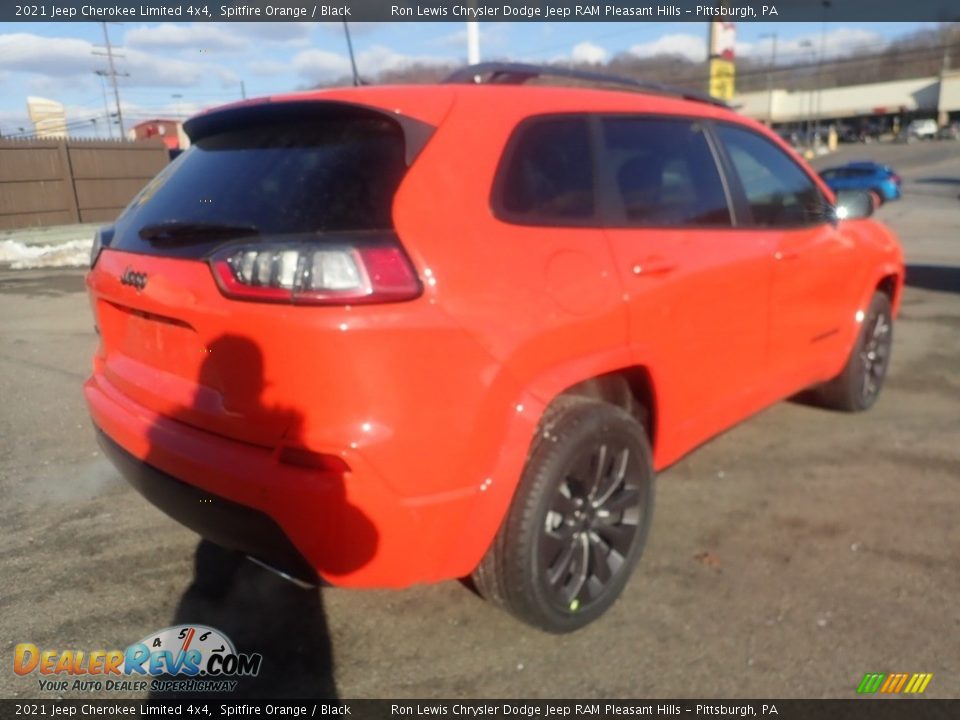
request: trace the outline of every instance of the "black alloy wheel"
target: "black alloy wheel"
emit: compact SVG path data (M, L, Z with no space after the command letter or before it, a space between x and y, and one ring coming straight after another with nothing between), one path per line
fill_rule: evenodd
M545 590L557 607L575 612L601 597L610 582L623 567L640 530L643 473L636 457L632 457L630 446L598 440L592 447L585 448L558 485L545 519L539 543L540 574L546 585Z
M652 456L644 427L622 407L591 398L563 396L555 400L542 419L512 504L494 541L472 577L481 594L529 624L554 633L572 632L600 617L619 597L642 553L652 515L653 487Z
M872 404L878 395L884 381L889 363L892 340L892 323L888 312L875 312L865 319L865 341L859 353L859 357L862 364L860 394L862 402L868 405Z
M824 407L850 412L867 410L875 403L883 386L889 366L892 350L893 327L891 303L890 299L884 292L877 292L873 297L867 311L861 315L860 329L855 344L843 370L836 378L816 388L811 398Z

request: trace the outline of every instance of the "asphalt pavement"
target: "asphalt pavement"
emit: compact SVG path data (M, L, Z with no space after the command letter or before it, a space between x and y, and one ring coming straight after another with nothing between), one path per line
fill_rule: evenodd
M960 142L849 147L817 164L869 157L892 163L905 176L905 198L882 208L877 216L900 232L910 266L887 387L871 412L853 416L782 402L703 446L660 475L653 531L644 557L622 599L604 619L571 636L549 636L520 624L454 582L400 591L301 590L248 563L218 600L198 593L192 585L195 567L217 562L190 532L161 514L125 485L98 450L80 392L96 342L80 269L0 270L0 641L6 654L0 685L1 697L144 697L144 692L43 692L35 675L20 678L10 670L14 644L28 641L46 649L122 649L157 629L182 622L204 622L225 631L242 651L264 653L262 674L241 684L240 695L444 698L511 697L851 697L866 672L932 672L926 696L960 698L960 524Z

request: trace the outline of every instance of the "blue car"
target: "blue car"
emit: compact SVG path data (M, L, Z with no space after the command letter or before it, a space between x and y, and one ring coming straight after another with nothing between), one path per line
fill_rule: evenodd
M863 162L852 162L845 165L829 168L820 172L821 176L830 188L835 191L842 190L864 190L870 193L876 207L887 201L899 199L902 195L901 186L902 180L891 167L871 162Z

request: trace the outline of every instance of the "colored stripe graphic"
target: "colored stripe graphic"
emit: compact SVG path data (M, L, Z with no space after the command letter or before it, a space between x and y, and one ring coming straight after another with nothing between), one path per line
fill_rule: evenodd
M859 694L872 694L876 693L893 694L903 693L912 694L922 694L933 677L933 673L893 673L889 674L879 673L866 673L855 691Z
M876 693L884 679L886 674L874 673L867 673L864 677L857 689L857 693L866 694Z
M932 677L932 673L914 673L903 692L907 693L916 694L924 692Z
M892 694L899 693L909 676L905 673L893 673L888 676L886 681L881 688L879 692L883 693Z

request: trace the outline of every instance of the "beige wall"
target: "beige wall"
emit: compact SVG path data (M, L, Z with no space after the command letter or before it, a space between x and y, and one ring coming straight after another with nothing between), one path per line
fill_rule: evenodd
M940 91L940 110L946 112L953 112L960 111L960 71L953 71L944 76Z

